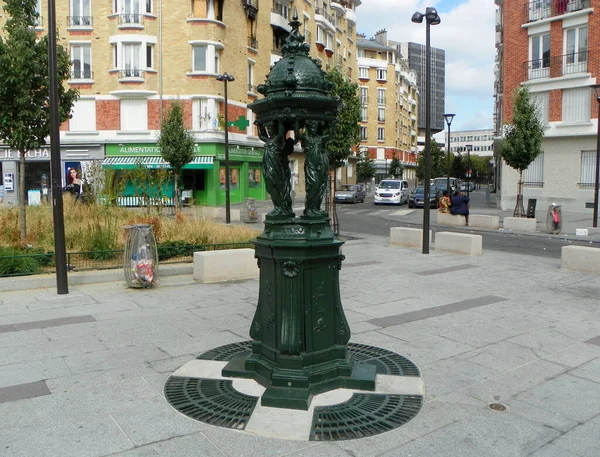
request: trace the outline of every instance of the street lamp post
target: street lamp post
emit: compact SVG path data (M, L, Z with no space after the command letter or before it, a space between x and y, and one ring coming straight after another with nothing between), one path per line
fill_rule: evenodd
M598 104L598 124L597 137L596 160L595 171L594 186L593 221L593 226L595 229L598 225L598 210L599 202L598 204L599 193L600 157L600 84L596 84L591 86Z
M426 126L425 137L425 159L424 182L424 198L423 221L422 250L422 254L429 254L429 249L430 239L429 235L430 219L430 188L431 166L431 57L430 34L430 26L440 24L441 20L435 8L431 7L427 7L425 13L415 12L411 19L413 23L422 23L424 18L426 23L426 69L425 98L426 96L425 109Z
M228 118L228 82L232 82L236 79L227 73L216 75L216 80L224 82L224 131L225 135L224 138L225 160L225 183L226 205L226 223L229 224L231 220L230 214L231 210L230 193L230 181L229 146L228 129L229 125Z
M473 147L470 143L466 145L467 157L467 197L470 197L470 185L472 170L470 164L470 152L472 151Z
M450 138L451 130L451 124L455 115L456 114L443 114L448 127L448 131L447 154L447 184L446 189L450 194L450 175L451 171L450 168L451 166L450 157L451 145L450 147L451 137Z

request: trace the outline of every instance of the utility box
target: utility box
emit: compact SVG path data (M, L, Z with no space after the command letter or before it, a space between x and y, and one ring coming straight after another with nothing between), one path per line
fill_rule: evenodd
M526 216L528 218L535 218L535 214L536 208L537 199L528 199L528 203L527 207Z

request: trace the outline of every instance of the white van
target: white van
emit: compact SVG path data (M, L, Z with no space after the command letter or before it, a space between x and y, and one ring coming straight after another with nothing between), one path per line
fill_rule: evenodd
M448 178L446 177L439 177L434 180L434 184L437 188L441 190L445 190L447 186ZM451 177L449 178L450 184L450 189L451 193L456 192L454 191L459 190L460 186L460 182L457 178Z
M374 204L393 204L400 205L403 203L408 203L409 192L408 189L408 182L404 180L394 179L384 179L376 186L374 194Z

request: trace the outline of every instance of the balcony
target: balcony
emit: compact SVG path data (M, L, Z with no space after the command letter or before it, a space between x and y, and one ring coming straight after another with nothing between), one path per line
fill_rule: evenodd
M258 42L256 38L252 37L248 37L248 47L249 47L256 50L258 49Z
M242 0L242 5L244 8L247 17L251 19L256 19L258 11L258 0Z
M92 71L88 68L84 69L76 70L71 70L70 75L70 79L73 80L89 80L93 78L93 76Z
M541 59L533 60L525 62L524 65L528 80L532 80L544 78L554 78L569 75L588 72L588 67L589 51L575 53L571 53L551 58L548 56Z
M534 0L529 2L525 5L528 22L536 21L577 11L591 7L591 0Z
M289 7L281 4L279 3L274 3L273 5L272 12L281 16L285 18L285 19L289 19Z
M528 61L524 63L527 73L527 79L531 80L535 79L546 78L550 77L550 58L549 56L542 59L536 59Z
M118 77L119 81L124 82L131 81L140 82L144 80L145 76L145 71L139 69L129 68L131 69L119 70L118 73Z
M273 26L289 32L291 31L289 24L289 7L286 6L279 3L273 3L273 7L270 14L270 24Z
M76 27L91 28L93 25L93 16L67 16L67 27Z
M125 28L129 27L138 28L143 28L144 15L140 14L118 14L118 22L119 28Z

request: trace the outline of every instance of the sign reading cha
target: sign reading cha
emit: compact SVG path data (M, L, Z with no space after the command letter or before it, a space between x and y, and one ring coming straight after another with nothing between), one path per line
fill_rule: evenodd
M49 148L39 148L27 152L24 157L27 159L49 159L50 155L50 151ZM10 149L0 149L0 161L5 161L20 160L20 152Z

